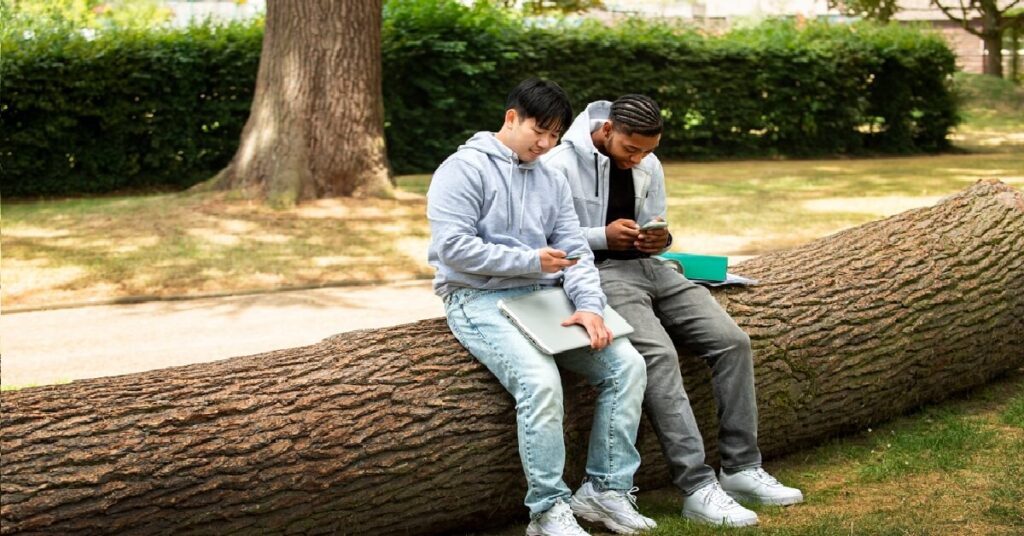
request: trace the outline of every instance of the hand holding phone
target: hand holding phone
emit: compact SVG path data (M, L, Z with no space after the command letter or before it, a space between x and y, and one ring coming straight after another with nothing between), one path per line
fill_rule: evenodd
M657 229L663 229L668 227L668 223L665 221L653 220L644 224L640 229L642 231Z

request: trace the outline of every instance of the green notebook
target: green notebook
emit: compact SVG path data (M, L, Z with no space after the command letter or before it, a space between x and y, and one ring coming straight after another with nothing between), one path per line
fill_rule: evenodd
M677 262L682 266L684 275L689 279L699 279L711 281L725 281L727 274L728 257L724 256L703 255L672 252L667 252L659 255L659 257Z

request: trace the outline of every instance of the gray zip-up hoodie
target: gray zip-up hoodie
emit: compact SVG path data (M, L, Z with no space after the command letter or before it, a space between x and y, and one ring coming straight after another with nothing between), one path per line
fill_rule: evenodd
M427 195L427 212L432 234L427 261L438 270L434 279L434 292L443 297L458 288L495 289L512 288L536 284L555 285L564 277L564 290L578 309L602 315L606 301L593 260L593 255L583 237L572 203L570 188L564 177L537 161L522 164L514 152L489 132L478 132L440 165L434 174ZM574 267L555 273L542 273L538 248L551 247L570 253L581 251L586 254Z
M564 136L561 144L542 157L542 163L564 174L571 187L574 205L588 243L593 250L608 250L605 230L609 188L610 166L615 164L594 146L591 133L609 119L612 103L608 101L595 101L578 115ZM650 154L632 169L635 197L634 212L636 221L641 224L666 215L666 199L664 173L661 163L654 154Z

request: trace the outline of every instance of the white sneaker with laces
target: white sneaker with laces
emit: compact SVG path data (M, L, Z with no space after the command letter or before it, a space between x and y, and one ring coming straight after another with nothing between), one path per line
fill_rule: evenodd
M785 486L762 468L757 467L743 470L731 475L721 471L719 480L723 489L735 500L748 502L783 506L803 502L802 492L798 489Z
M551 508L538 517L531 520L526 530L526 536L589 536L589 534L580 527L573 515L572 511L566 502L558 500Z
M590 481L585 481L573 496L570 502L571 508L575 515L589 522L602 524L611 531L621 534L634 534L638 532L654 529L658 526L655 521L640 514L636 508L635 487L628 491L620 491L614 490L598 491Z
M756 525L758 521L757 515L752 511L743 507L725 493L720 484L716 481L700 488L684 499L682 513L684 517L709 524L739 527Z

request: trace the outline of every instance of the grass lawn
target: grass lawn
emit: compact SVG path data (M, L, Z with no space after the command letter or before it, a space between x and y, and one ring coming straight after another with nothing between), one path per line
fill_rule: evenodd
M282 211L222 194L176 194L94 198L3 204L3 241L2 302L5 307L28 307L139 296L164 296L245 291L335 283L395 280L429 276L432 272L423 260L429 233L424 215L425 203L422 196L401 194L394 200L329 199Z
M638 504L642 512L654 518L660 526L650 536L689 535L775 535L779 536L916 535L1024 535L1024 369L968 395L830 443L767 462L765 466L785 483L802 488L806 502L786 508L749 505L759 514L760 526L741 529L726 529L693 523L680 517L681 496L673 487L639 493ZM477 536L517 536L524 533L525 523L481 533ZM593 535L612 534L590 526Z
M5 203L2 208L3 269L0 278L4 308L23 308L143 296L166 296L262 290L284 287L393 280L430 276L432 271L425 261L429 233L423 196L429 175L399 176L400 195L394 200L323 200L288 210L278 210L223 194L169 194ZM881 159L665 163L670 198L668 215L677 250L742 257L797 245L833 232L937 201L981 178L994 177L1019 187L1024 184L1024 153L970 154Z

